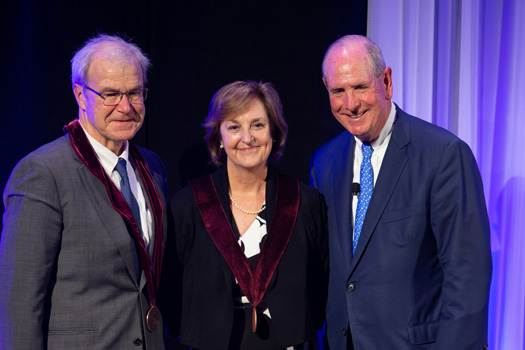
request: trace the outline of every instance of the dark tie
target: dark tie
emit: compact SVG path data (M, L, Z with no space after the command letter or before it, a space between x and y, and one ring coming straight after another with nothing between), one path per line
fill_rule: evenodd
M373 191L373 170L371 164L371 156L373 149L370 145L363 143L362 147L363 155L363 160L360 169L360 192L356 211L355 226L353 244L353 254L355 252L360 235L366 213Z
M122 158L119 158L117 165L115 169L121 176L121 192L123 196L127 202L134 216L140 231L142 233L141 221L140 216L140 212L137 200L133 194L130 187L129 179L126 167L126 160Z

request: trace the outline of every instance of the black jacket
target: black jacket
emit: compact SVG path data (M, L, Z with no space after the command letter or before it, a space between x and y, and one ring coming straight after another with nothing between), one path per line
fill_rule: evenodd
M169 239L174 240L178 261L173 263L171 274L176 270L175 265L180 264L182 275L182 309L180 335L182 343L203 350L214 350L227 349L233 322L233 311L232 290L234 277L225 260L211 239L205 228L191 189L188 185L172 198L170 211L172 224ZM315 329L320 329L324 323L327 291L328 265L327 224L325 201L316 189L300 184L300 201L297 219L290 240L273 276L265 295L272 318L276 338L280 347L292 346L308 340L317 339ZM211 176L227 217L231 223L233 219L229 203L227 170L223 166ZM266 200L268 215L271 219L275 205L277 173L269 169L266 188Z

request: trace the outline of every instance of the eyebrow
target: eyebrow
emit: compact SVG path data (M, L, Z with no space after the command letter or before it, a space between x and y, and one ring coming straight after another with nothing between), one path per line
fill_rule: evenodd
M114 88L107 87L100 91L103 92L122 92L121 90ZM127 92L135 91L143 89L145 87L139 86L133 88L128 90Z

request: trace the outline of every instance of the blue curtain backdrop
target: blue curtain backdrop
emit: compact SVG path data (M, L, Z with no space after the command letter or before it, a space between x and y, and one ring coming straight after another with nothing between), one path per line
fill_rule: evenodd
M522 22L525 16L525 3L521 0L440 0L430 1L408 0L369 0L367 34L382 47L387 64L393 68L394 99L405 111L450 130L468 143L476 156L482 176L491 225L491 238L493 261L493 273L489 311L489 348L500 350L525 349L524 331L525 327L525 94L525 26Z

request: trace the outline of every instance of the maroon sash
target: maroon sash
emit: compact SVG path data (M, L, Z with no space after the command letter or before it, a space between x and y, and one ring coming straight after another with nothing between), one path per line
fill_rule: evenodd
M262 248L254 271L239 244L219 199L217 192L210 176L205 176L189 182L194 193L198 207L209 235L227 262L242 290L254 308L259 304L265 293L271 279L290 239L297 217L300 198L299 181L292 177L276 177L277 191L276 204L271 222L265 242Z
M131 143L129 143L129 150L134 160L148 196L152 208L155 225L155 239L153 259L151 259L146 249L145 244L135 219L127 202L104 170L97 157L82 128L78 119L76 119L64 127L64 131L69 134L71 144L74 150L93 175L104 184L114 209L121 215L130 229L138 251L141 265L147 281L147 289L149 298L153 309L155 306L156 295L160 279L163 250L163 240L162 223L163 209L161 201L155 187L147 166L142 156L136 147Z

